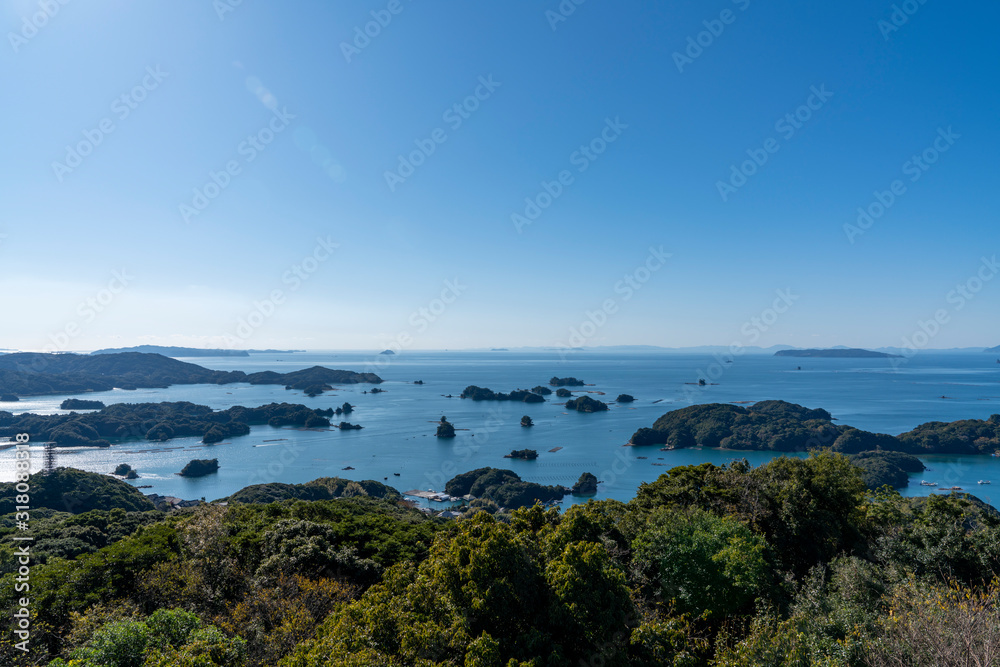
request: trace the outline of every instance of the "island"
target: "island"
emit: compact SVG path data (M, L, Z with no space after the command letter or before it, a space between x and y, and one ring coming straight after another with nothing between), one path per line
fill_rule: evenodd
M157 354L169 357L247 357L251 355L245 350L223 349L210 349L183 347L145 345L131 347L102 349L91 352L92 355L115 354L130 352Z
M616 398L616 402L621 403L630 403L635 401L634 397L628 394L621 394Z
M179 475L185 477L200 477L217 472L219 468L218 459L194 459L184 466Z
M381 384L382 380L377 374L332 369L317 366L288 373L268 371L251 373L213 370L158 354L122 352L112 354L86 355L63 353L17 353L0 356L0 394L39 395L109 391L113 389L164 388L173 385L247 383L257 385L283 385L297 390L316 385L356 384L361 383Z
M453 424L447 421L446 416L442 416L437 427L435 435L439 438L452 438L456 437L456 432Z
M73 398L62 401L60 405L60 409L65 410L98 410L103 409L107 406L102 401L94 400L72 399Z
M363 428L363 426L349 423L350 422L341 421L337 427L341 430L359 430Z
M1000 345L994 347L988 348L984 350L985 353L994 354L1000 354Z
M518 389L513 391L508 394L495 392L489 389L480 387L474 385L470 385L465 388L459 397L463 399L467 398L476 401L485 401L489 400L502 401L513 401L529 403L540 403L546 401L543 397L530 391Z
M746 407L727 404L708 404L691 406L663 414L650 428L639 428L629 441L632 446L658 445L671 449L697 446L741 450L792 452L827 448L835 452L858 456L854 461L874 478L892 480L885 483L905 485L903 473L918 472L922 469L913 457L924 454L988 455L1000 451L1000 413L985 420L962 420L954 422L928 422L898 436L868 432L846 425L834 424L829 412L777 400L768 400Z
M381 355L389 356L397 354L392 350L390 349L386 349L379 353Z
M854 348L832 348L830 349L789 349L776 351L774 356L789 357L843 358L902 358L901 355L892 354L883 352Z
M529 391L543 396L553 394L552 389L546 386L540 385L534 387Z
M538 454L537 450L529 449L523 449L521 450L512 450L510 454L505 455L504 458L528 460L534 460L538 458Z
M0 410L0 436L12 437L19 433L29 433L33 441L50 442L66 447L96 446L109 447L111 439L118 441L133 439L164 441L176 437L201 437L205 444L214 444L226 438L249 434L251 425L267 424L274 427L290 426L315 428L329 426L329 419L335 412L331 409L315 409L299 404L273 403L255 408L235 406L226 410L216 411L209 407L187 402L166 402L160 403L114 404L95 412L45 415L26 413L17 416Z
M572 392L569 390L564 388L560 388L556 390L555 395L560 398L568 398L572 396Z
M458 475L447 482L445 488L448 495L455 497L471 496L477 498L485 498L493 501L498 507L511 509L519 507L529 507L538 502L545 503L560 500L566 495L567 488L559 486L546 486L535 483L522 481L519 475L510 470L484 467Z
M593 399L588 396L580 396L582 397L567 401L566 405L567 409L575 410L587 413L599 412L608 410L608 406L601 401Z
M137 479L139 476L137 472L128 464L123 463L116 466L113 474L127 479Z
M524 415L519 422L522 427L532 427L534 424L530 416Z
M561 378L557 377L552 377L549 382L550 385L559 387L564 386L584 386L584 382L574 377Z
M571 490L572 495L584 496L596 494L598 481L595 475L586 471L580 477L576 484L574 484Z

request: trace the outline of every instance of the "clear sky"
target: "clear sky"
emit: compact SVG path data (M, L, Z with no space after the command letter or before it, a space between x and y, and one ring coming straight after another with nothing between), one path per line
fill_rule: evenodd
M0 172L0 291L5 323L1 348L82 350L136 344L333 349L438 348L632 344L897 345L924 329L917 347L997 345L1000 284L997 274L998 81L1000 7L993 3L941 0L808 2L745 0L639 2L506 0L502 2L185 0L160 1L5 0L0 7L0 73L4 94Z

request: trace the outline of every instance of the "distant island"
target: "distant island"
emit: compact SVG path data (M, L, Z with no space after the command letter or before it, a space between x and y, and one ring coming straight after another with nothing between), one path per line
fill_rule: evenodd
M996 354L1000 354L1000 345L994 347L988 348L984 350L985 353Z
M774 356L790 357L839 358L903 358L899 355L856 348L832 348L830 349L798 349L780 350L775 352Z
M218 459L195 459L186 464L179 475L186 477L201 477L216 472L219 468Z
M91 352L90 355L118 354L128 352L159 354L169 357L248 357L249 353L245 350L221 349L212 349L166 346L144 345L130 347L101 349Z
M389 349L386 349L379 353L381 355L394 355L396 354L393 350Z
M68 394L96 391L109 391L113 389L164 388L171 385L247 383L257 385L282 385L292 389L305 389L313 386L366 383L379 384L383 380L376 374L333 369L317 366L288 373L268 371L252 373L213 370L158 354L133 352L87 355L71 354L19 353L0 356L0 394L27 395Z
M525 390L520 389L507 393L494 392L487 388L470 385L464 389L460 397L464 399L468 398L474 401L494 400L499 401L516 401L528 403L537 403L544 402L544 398L538 394Z

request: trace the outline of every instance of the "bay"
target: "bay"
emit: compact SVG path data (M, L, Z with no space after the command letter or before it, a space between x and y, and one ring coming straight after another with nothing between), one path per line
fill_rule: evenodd
M59 448L57 464L106 474L123 461L138 469L144 492L191 499L223 497L250 484L268 482L300 483L324 476L380 480L399 489L443 490L445 481L458 473L484 466L511 468L528 481L571 486L583 472L592 472L602 481L597 497L630 500L641 482L652 482L669 467L707 462L722 464L744 457L756 466L773 458L773 453L693 449L664 452L655 447L622 447L637 428L651 425L662 413L694 403L739 402L779 399L830 411L840 424L896 435L925 422L988 417L1000 411L1000 368L993 355L922 352L906 360L797 358L747 354L733 357L659 352L533 351L407 351L394 356L342 351L184 359L213 369L286 372L317 365L340 369L377 372L385 381L380 394L363 393L372 385L344 385L314 399L280 386L198 385L85 394L104 403L188 401L221 409L286 401L324 409L349 402L356 408L348 420L366 427L361 431L311 430L254 426L250 435L207 447L195 438L179 438L163 443L131 441L104 448ZM610 404L610 411L586 415L566 410L552 394L545 403L476 402L456 398L470 383L502 392L544 384L554 375L579 377L589 385L580 389ZM914 476L904 495L923 495L957 485L991 503L991 486L976 484L980 479L1000 481L1000 457L923 457L930 470ZM30 397L0 407L13 412L58 413L63 396ZM219 473L190 480L175 475L192 458L219 458ZM460 430L453 441L434 438L435 423L443 414ZM9 481L14 477L13 453L0 452L0 480ZM505 460L502 455L523 447L539 451L536 461ZM619 405L613 402L620 392L634 395L635 403ZM33 446L33 470L41 465L42 447ZM536 426L522 429L520 416L530 415ZM938 487L919 486L920 479L938 482Z

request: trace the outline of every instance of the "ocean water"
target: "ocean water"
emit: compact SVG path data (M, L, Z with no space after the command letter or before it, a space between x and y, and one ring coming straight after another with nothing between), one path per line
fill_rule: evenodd
M884 359L808 359L745 354L726 364L723 357L675 353L529 352L405 352L392 357L352 352L321 352L187 360L213 369L286 372L315 365L378 373L384 380L381 394L364 394L371 385L344 385L314 399L279 386L201 385L86 394L105 403L187 401L223 409L236 405L252 406L283 401L327 409L349 401L356 408L348 420L366 427L360 431L253 427L250 435L207 447L194 438L179 438L163 443L129 441L106 448L59 448L57 464L106 473L122 462L138 470L144 491L188 499L224 497L250 484L265 482L299 483L325 476L380 480L400 490L443 490L445 481L458 473L485 466L510 468L529 481L570 486L586 471L601 479L597 498L631 499L642 482L651 482L671 466L747 459L756 466L772 458L770 453L692 449L664 452L655 447L622 447L637 428L650 425L665 412L694 403L754 401L780 399L830 411L839 423L896 435L925 422L987 417L1000 411L1000 366L991 355L922 353L901 362ZM544 384L554 375L578 377L589 385L579 389L611 404L608 413L584 414L566 411L554 394L544 403L476 402L456 398L470 383L502 392ZM939 489L957 485L991 503L991 487L976 482L991 479L1000 487L1000 457L925 457L930 470L915 476L905 494L918 496L937 489L919 485L920 478L937 482ZM47 396L0 406L11 412L58 413L63 396ZM188 480L175 474L192 458L219 458L219 473ZM453 441L434 438L436 422L443 414L458 428L458 435ZM13 452L0 450L0 481L14 479ZM523 447L540 451L536 461L504 460L503 455ZM638 400L625 406L612 403L619 393L632 394ZM32 447L33 470L41 466L41 444ZM520 416L529 414L536 426L522 429ZM715 384L697 386L700 377Z

